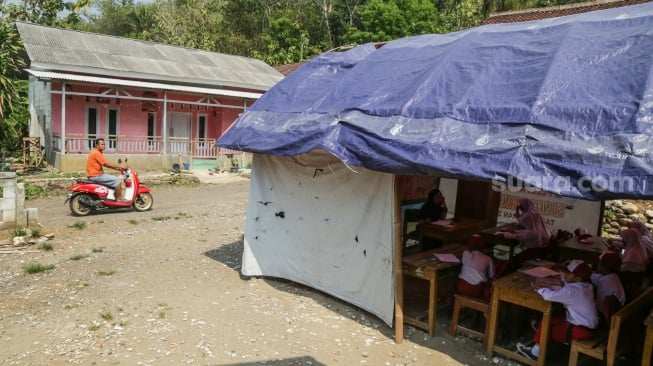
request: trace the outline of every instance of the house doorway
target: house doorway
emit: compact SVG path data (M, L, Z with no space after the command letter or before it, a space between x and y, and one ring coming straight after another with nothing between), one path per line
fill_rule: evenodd
M169 122L170 130L170 152L174 154L188 154L190 145L191 115L190 113L171 113Z

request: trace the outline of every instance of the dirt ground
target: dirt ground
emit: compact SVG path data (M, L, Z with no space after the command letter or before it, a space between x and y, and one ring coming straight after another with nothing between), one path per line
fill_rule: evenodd
M71 216L61 195L26 202L26 207L37 207L42 234L53 233L52 250L47 251L31 246L18 253L0 253L0 365L355 365L513 365L517 363L499 357L487 358L478 340L461 336L454 339L448 335L450 308L439 312L435 338L412 326L405 326L403 344L395 344L393 329L371 314L315 290L286 281L268 278L246 278L240 275L243 230L249 184L249 179L234 176L211 184L154 187L154 208L149 212L115 211L79 218ZM55 267L42 273L27 274L22 267L32 262Z

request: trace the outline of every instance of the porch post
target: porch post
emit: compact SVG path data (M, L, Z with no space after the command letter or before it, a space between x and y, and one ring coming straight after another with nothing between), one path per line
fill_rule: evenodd
M395 311L395 342L400 345L403 341L404 329L404 309L403 276L403 269L402 260L403 254L402 231L401 196L398 175L394 173L394 188L393 211L394 241L393 260Z
M61 103L61 134L60 149L63 155L67 154L66 153L66 98L66 81L62 82ZM51 86L52 89L52 83Z
M167 125L167 91L163 91L163 100L162 131L162 139L163 137L162 146L162 152L164 155L167 154L167 130L168 126Z

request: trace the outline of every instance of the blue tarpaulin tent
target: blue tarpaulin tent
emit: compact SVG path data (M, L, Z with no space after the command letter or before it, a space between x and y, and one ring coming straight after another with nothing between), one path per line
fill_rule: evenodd
M254 153L245 229L242 274L286 278L323 291L370 311L392 326L394 318L398 340L403 328L400 299L402 279L399 202L396 175L429 175L492 181L493 186L512 184L515 177L548 191L569 197L596 200L611 197L653 197L653 3L524 23L488 25L450 34L416 36L390 42L380 47L368 43L345 52L329 52L312 59L273 87L235 122L216 145Z
M347 164L384 172L419 175L438 175L484 179L507 184L515 177L548 191L571 197L594 199L614 197L653 197L653 72L653 3L530 22L488 25L454 33L417 36L392 41L377 49L372 43L343 52L327 52L308 62L268 91L218 140L217 145L233 149L273 155L293 156L317 149L327 150Z

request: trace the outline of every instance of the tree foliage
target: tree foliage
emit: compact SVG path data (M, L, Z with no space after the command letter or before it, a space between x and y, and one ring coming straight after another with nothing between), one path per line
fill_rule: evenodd
M29 113L26 118L23 112L27 110L27 103L26 99L27 93L26 82L19 80L19 76L25 65L24 59L21 57L20 53L22 46L20 39L14 27L6 22L0 21L0 144L6 149L12 150L12 147L16 146L16 141L20 142L22 137L21 133L25 130L28 123Z
M0 10L0 14L4 20L9 22L16 21L21 21L39 24L49 26L55 26L65 28L72 28L78 25L82 22L81 14L84 14L89 8L89 0L63 1L65 0L23 0L19 3L9 3L3 6Z
M20 42L11 21L20 21L158 42L168 44L258 58L272 65L286 64L309 59L322 52L344 45L386 41L419 34L452 32L478 25L492 12L575 3L584 0L156 0L146 3L135 0L15 0L10 3L0 0L0 145L16 147L20 140L20 136L27 128L28 118L25 86L16 80L25 64L19 54L21 49Z

